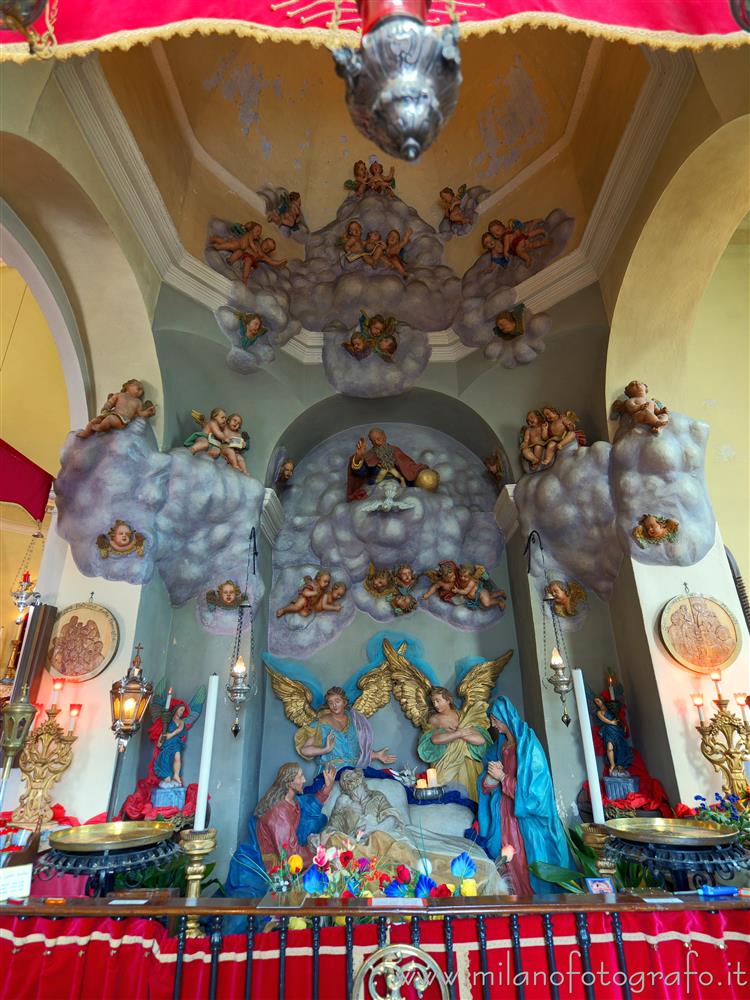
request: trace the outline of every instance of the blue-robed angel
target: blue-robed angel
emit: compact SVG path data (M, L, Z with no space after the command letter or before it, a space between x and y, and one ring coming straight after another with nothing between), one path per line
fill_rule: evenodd
M160 787L182 786L183 753L187 742L187 733L200 717L206 698L206 687L202 685L196 690L188 704L178 699L170 699L169 709L166 709L166 678L162 678L157 687L149 709L156 720L149 730L149 738L155 745L152 759L149 769L159 779ZM172 711L165 728L163 722L163 714L167 711Z
M528 865L538 861L567 868L571 866L567 840L557 812L552 781L546 755L532 728L522 720L512 703L504 696L499 696L489 709L490 725L498 739L488 750L484 759L484 769L478 780L478 814L480 834L491 857L496 859L504 846L511 846L515 852L508 869L516 894L523 895L556 891L554 887L528 872Z

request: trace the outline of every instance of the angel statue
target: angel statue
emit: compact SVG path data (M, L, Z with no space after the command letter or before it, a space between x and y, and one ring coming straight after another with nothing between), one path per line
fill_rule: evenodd
M622 685L618 684L611 684L609 690L595 696L587 688L587 697L592 724L595 735L595 747L598 756L605 756L608 767L608 775L615 777L630 777L629 768L633 761L634 753L628 738L629 732L627 725Z
M324 705L316 709L313 705L313 693L305 684L266 666L274 692L283 704L285 715L298 728L293 741L298 753L305 760L317 762L317 773L321 773L330 763L338 770L343 767L368 767L374 760L386 765L397 761L387 747L373 750L373 730L368 718L389 703L391 692L389 666L384 662L358 679L357 686L361 693L350 708L349 698L343 688L336 686L330 688L324 695Z
M491 742L487 712L490 697L500 674L513 655L512 649L496 660L480 662L469 669L458 686L457 695L462 707L456 708L456 700L447 688L434 686L426 676L405 657L406 642L395 649L387 639L383 641L384 654L390 667L393 692L409 721L422 730L417 749L418 756L436 770L439 786L454 781L464 785L470 797L477 802L477 779L482 769L482 759Z
M167 691L166 677L162 677L157 686L150 704L150 713L155 720L148 732L149 739L154 743L152 759L149 765L149 773L159 779L159 787L166 788L183 786L182 774L183 755L187 740L187 734L200 717L207 695L206 687L202 685L196 690L188 704L178 699L174 699Z

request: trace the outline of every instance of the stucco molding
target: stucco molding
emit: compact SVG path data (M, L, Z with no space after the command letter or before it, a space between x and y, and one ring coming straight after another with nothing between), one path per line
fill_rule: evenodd
M689 53L643 49L650 70L606 175L578 247L517 286L518 296L534 312L546 310L596 281L604 269L661 148L694 73L694 63ZM133 224L153 264L165 283L213 310L227 303L232 283L185 250L159 190L103 72L97 56L81 60L69 60L57 65L55 74L62 91L87 140ZM454 363L472 352L451 330L430 333L433 362ZM323 334L304 330L282 349L303 364L321 364ZM590 88L604 44L593 42L582 75L585 93ZM482 213L487 212L525 178L523 173L483 202ZM579 94L561 142L566 145L572 140L583 103ZM212 170L213 160L194 136L188 145L203 165ZM183 107L181 115L175 110L183 135L193 133ZM167 61L163 52L157 58L157 66ZM539 169L538 160L527 169Z

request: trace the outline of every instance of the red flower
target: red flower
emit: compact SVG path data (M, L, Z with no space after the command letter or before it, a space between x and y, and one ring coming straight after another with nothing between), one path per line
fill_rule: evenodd
M411 878L411 871L407 866L403 865L399 865L396 870L396 877L399 882L403 884L410 882Z
M274 874L280 870L280 866L279 865L275 865L269 870L268 874L272 875Z
M441 884L434 887L430 890L430 896L434 898L443 898L452 896L451 890L449 888L446 884Z
M674 811L675 816L679 818L687 818L695 816L697 814L697 810L688 806L685 804L680 802L675 806Z
M346 850L340 852L339 856L339 860L342 866L346 867L352 862L353 858L353 852Z
M355 898L353 893L350 890L346 889L341 893L341 898Z

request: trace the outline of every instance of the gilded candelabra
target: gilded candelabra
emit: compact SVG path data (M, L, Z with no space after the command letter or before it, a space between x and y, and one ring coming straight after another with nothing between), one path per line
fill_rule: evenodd
M736 699L742 710L742 719L728 710L729 700L721 696L717 681L712 677L717 686L718 697L713 701L718 710L707 724L703 712L703 698L699 695L693 695L693 702L698 711L699 725L695 727L701 737L700 751L724 780L721 788L725 794L738 796L738 807L745 810L750 804L747 778L744 771L744 762L750 760L750 729L745 702L746 695L737 695Z
M186 870L186 899L199 900L201 893L201 885L205 874L206 866L205 859L215 849L217 834L216 829L209 828L200 831L192 830L183 830L180 835L180 845L182 850L189 858ZM198 916L188 916L185 936L192 938L197 937L201 935Z
M13 823L35 827L39 824L49 823L53 818L51 789L72 763L72 748L77 738L74 732L65 732L56 720L59 710L54 704L47 711L47 720L28 735L19 758L19 768L26 787L13 814Z

